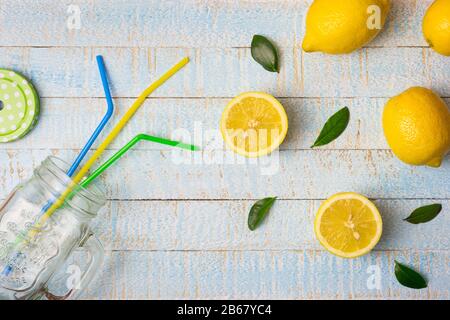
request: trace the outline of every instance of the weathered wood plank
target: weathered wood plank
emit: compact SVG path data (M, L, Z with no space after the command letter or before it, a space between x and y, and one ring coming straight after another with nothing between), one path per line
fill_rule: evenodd
M108 0L84 1L73 2L69 1L33 0L3 0L0 5L0 20L2 24L0 31L1 46L125 46L190 47L194 46L209 47L249 47L253 34L264 34L273 38L279 45L289 47L300 46L304 33L304 19L311 0L289 1L218 1L194 0L172 1L116 0L112 6ZM421 28L424 12L433 0L412 1L408 0L392 0L393 9L385 31L368 46L425 46ZM68 28L67 22L72 14L68 13L69 5L77 5L80 11L80 29Z
M381 115L386 99L370 99L366 98L350 99L335 99L331 98L311 99L293 98L280 100L285 107L289 118L290 129L285 142L281 147L283 150L308 148L316 138L327 118L341 107L346 106L350 107L352 120L344 135L333 143L323 147L334 149L387 149L381 126ZM203 147L214 149L224 149L223 140L217 127L223 110L230 99L169 99L148 99L142 108L110 147L112 149L120 148L134 135L141 132L168 137L175 135L178 130L186 130L191 134L191 139ZM39 125L26 138L7 144L0 144L0 149L41 149L45 148L60 149L79 149L103 116L106 108L104 99L47 98L42 100L42 111ZM125 112L133 99L115 99L116 111L106 132ZM136 149L151 150L165 150L167 147L152 143L143 142L135 147ZM212 137L208 131L214 131ZM67 124L62 128L61 123Z
M289 119L289 130L287 138L281 146L282 150L308 149L317 136L328 117L343 106L348 106L351 111L351 122L343 135L333 143L322 147L322 149L388 149L381 125L382 112L388 98L320 98L316 99L291 98L279 100L285 106ZM163 98L165 99L148 99L143 107L129 123L109 149L117 149L124 145L134 135L141 132L166 137L177 136L178 130L187 130L190 134L190 140L203 148L214 149L224 149L223 140L217 127L223 110L230 99L207 98L183 99ZM42 100L42 112L39 124L26 138L7 144L0 144L0 149L80 149L105 113L105 99L46 98ZM133 100L115 98L116 112L105 132L123 115ZM167 150L167 147L152 143L143 142L134 148L144 150ZM61 123L67 124L62 130ZM450 99L445 99L449 106Z
M449 299L450 267L450 257L448 252L397 251L393 252L375 252L355 260L347 260L335 257L326 252L304 251L260 252L256 251L234 252L227 251L213 252L143 252L129 251L109 253L102 272L83 297L87 299L314 299ZM405 288L398 284L393 274L394 259L415 267L425 275L429 282L429 288L421 290L413 290ZM380 270L380 289L368 285L369 277Z
M315 215L322 201L312 200L278 200L264 224L253 233L247 227L248 212L254 201L112 201L103 209L94 223L93 229L107 249L112 250L271 250L324 250L315 237L313 227ZM380 250L447 250L450 246L450 236L448 232L450 200L376 200L375 202L383 217L383 237L375 249ZM421 225L413 225L403 221L415 208L435 202L442 203L444 208L442 214L432 222Z
M351 150L339 151L327 150L283 151L258 159L249 159L238 156L230 152L210 151L191 153L177 150L167 151L135 150L122 158L119 165L111 168L103 175L102 180L106 186L108 196L115 199L252 199L273 195L289 199L323 199L337 192L348 191L356 191L373 198L450 198L450 162L447 158L440 168L414 167L403 164L388 150ZM31 175L32 168L36 166L49 154L54 154L69 161L77 154L71 150L43 150L0 150L0 196L4 197L9 190L21 180Z
M321 147L321 149L361 149L366 150L389 149L384 136L381 121L382 114L387 98L283 98L279 101L285 106L289 120L289 133L280 150L290 150L309 149L328 117L343 106L348 106L351 111L351 122L343 135L328 145ZM128 124L108 149L119 149L137 133L145 133L167 137L177 137L180 129L189 133L189 140L208 150L225 148L218 126L223 109L231 98L199 98L187 99L157 98L147 100L144 106ZM84 99L68 98L43 98L39 124L27 137L8 144L0 144L0 149L80 149L105 113L106 106L104 98L88 98ZM110 125L105 129L105 134L118 119L122 116L133 101L133 99L115 98L116 111ZM135 150L167 150L167 147L158 144L142 142L134 147ZM450 107L450 99L444 99L447 103ZM61 123L67 124L62 128Z
M433 53L431 49L419 48L369 48L346 56L334 56L318 54L304 54L295 48L284 50L281 72L277 74L268 73L251 58L250 48L233 48L223 49L213 48L193 49L171 48L0 48L0 66L15 69L23 73L33 81L42 97L104 97L95 60L96 54L104 54L112 84L113 95L120 97L135 97L151 82L184 56L190 56L192 62L165 85L154 93L153 97L232 97L244 91L264 91L279 97L388 97L397 94L413 85L429 86L445 97L450 97L450 89L448 85L448 70L450 70L450 59Z

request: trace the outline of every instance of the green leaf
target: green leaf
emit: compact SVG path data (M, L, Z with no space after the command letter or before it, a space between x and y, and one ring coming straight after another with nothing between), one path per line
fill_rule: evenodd
M410 216L404 219L406 221L413 224L417 224L424 223L428 222L432 220L440 213L442 209L442 205L440 204L431 204L433 205L429 205L418 208L412 212Z
M325 145L331 142L340 136L346 129L350 119L350 113L348 107L344 107L329 118L325 124L319 135L317 139L311 147L312 148Z
M425 279L418 273L412 269L396 261L395 262L395 275L399 283L406 287L414 289L422 289L427 287L427 283Z
M260 225L267 215L269 211L276 199L276 197L269 197L258 201L251 207L248 218L248 225L249 229L253 231L254 230Z
M278 53L276 48L266 37L259 35L254 35L251 45L251 53L254 60L264 67L267 71L274 72L279 72L279 64Z

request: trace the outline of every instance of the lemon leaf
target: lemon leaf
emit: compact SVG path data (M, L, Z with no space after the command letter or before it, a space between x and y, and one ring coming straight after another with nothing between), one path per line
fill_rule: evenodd
M431 204L433 205L429 205L418 208L413 211L410 216L404 219L406 221L413 224L417 224L424 223L428 222L432 220L440 213L442 209L442 205L440 204Z
M422 289L427 287L427 283L425 279L419 273L408 267L396 261L395 262L395 275L399 283L406 287L414 289Z
M350 113L348 107L344 107L329 118L325 124L319 135L317 139L311 147L312 148L319 146L322 146L328 144L336 139L344 132L348 125L350 118Z
M265 37L260 35L254 35L251 45L251 52L253 59L261 65L265 70L272 72L279 72L279 62L278 53L276 47L272 43L272 42Z
M262 222L265 218L276 199L276 197L267 197L269 198L265 198L258 201L251 207L248 218L248 226L251 231L255 230Z

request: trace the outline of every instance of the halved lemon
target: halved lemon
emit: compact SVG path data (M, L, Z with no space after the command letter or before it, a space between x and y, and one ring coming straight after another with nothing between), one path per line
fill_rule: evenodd
M239 154L248 157L257 157L269 154L281 144L286 136L288 128L288 119L285 110L279 101L269 94L258 92L249 92L241 94L230 101L226 107L221 117L220 128L223 137L226 144L230 149Z
M382 233L382 218L377 208L370 200L363 196L356 193L348 192L335 194L324 202L320 207L316 216L314 227L316 235L321 244L331 253L344 258L355 258L366 254L372 250L378 242Z

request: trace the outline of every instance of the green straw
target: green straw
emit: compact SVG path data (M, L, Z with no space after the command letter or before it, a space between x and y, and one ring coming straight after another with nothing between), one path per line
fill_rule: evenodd
M80 183L81 187L86 187L102 173L119 159L131 148L137 143L142 140L144 140L166 145L188 150L191 151L197 151L201 149L196 146L166 139L152 136L144 134L138 134L110 158L97 169L87 178Z

